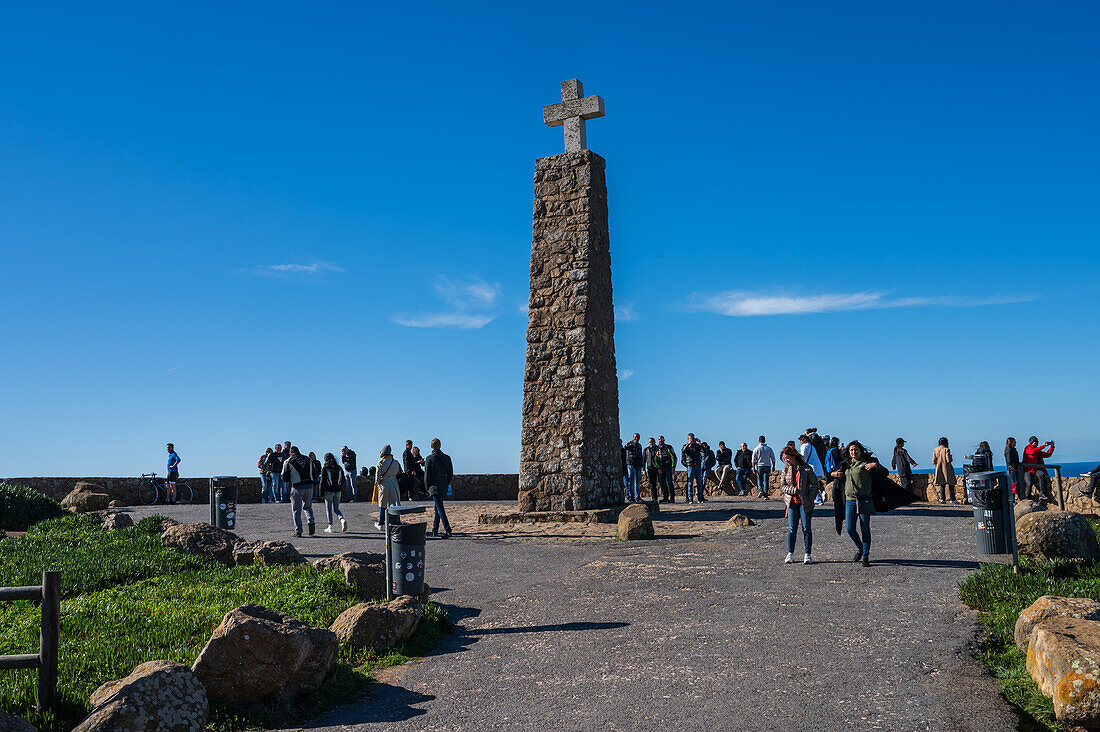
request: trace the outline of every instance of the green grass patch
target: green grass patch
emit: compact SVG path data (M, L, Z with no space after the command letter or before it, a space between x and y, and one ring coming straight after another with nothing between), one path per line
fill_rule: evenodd
M67 514L60 504L39 492L25 487L0 482L0 531L24 531L37 522L59 517Z
M1100 564L1084 565L1066 561L1043 562L1020 556L1020 574L1014 574L1009 566L987 563L960 583L959 596L965 604L978 611L978 617L986 632L979 658L989 667L1006 697L1021 713L1023 730L1056 730L1060 732L1069 728L1055 721L1052 701L1042 693L1027 671L1025 654L1016 647L1014 640L1015 623L1021 611L1044 595L1091 598L1100 602ZM1100 523L1090 517L1090 521L1095 531Z
M37 584L44 568L62 569L60 705L56 716L38 714L34 709L36 676L32 671L0 672L0 708L28 718L46 732L69 731L87 712L87 697L103 682L125 676L139 663L162 658L191 665L228 609L254 602L319 627L327 627L340 613L360 601L337 569L323 574L310 567L229 567L163 547L154 531L157 522L147 519L136 527L107 532L85 517L71 517L39 523L25 537L0 539L0 586ZM210 728L221 731L284 725L304 720L360 694L370 682L370 670L427 654L447 629L446 620L437 606L428 602L420 631L407 645L382 659L341 650L341 658L320 690L291 706L257 707L242 711L213 706ZM0 654L34 652L38 645L39 609L31 602L0 603Z

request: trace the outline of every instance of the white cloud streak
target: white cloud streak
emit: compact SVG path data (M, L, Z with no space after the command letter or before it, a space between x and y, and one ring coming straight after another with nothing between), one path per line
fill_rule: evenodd
M638 320L638 315L633 304L626 304L615 308L615 318L616 322L632 322Z
M686 310L712 313L735 317L813 314L913 307L977 307L1018 303L1034 300L1035 296L971 298L951 296L911 297L889 297L884 292L864 292L858 293L801 295L773 294L743 291L728 291L708 295L695 294L686 306Z
M440 299L450 306L449 310L411 315L398 314L392 317L391 321L402 326L421 328L442 328L466 330L480 329L497 318L496 306L500 296L500 285L493 283L489 283L476 277L460 282L447 277L439 277L433 284L433 288Z
M393 316L392 322L406 327L423 328L445 328L466 330L479 329L495 319L495 315L459 313L430 313L413 316Z
M327 273L345 273L345 269L329 262L316 262L309 264L282 264L258 265L251 270L254 274L271 277L308 276L315 276Z
M619 380L622 381L627 380L635 374L635 371L628 369L624 369L619 372Z

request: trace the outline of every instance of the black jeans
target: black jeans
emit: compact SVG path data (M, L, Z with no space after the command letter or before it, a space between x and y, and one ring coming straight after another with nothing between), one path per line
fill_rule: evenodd
M444 497L441 492L437 492L432 498L434 503L435 515L433 522L433 535L438 533L440 521L442 522L445 533L450 534L451 528L445 511L443 499ZM442 490L437 488L437 491Z
M652 467L646 470L647 481L652 498L653 501L658 501L660 498L659 477L659 469Z

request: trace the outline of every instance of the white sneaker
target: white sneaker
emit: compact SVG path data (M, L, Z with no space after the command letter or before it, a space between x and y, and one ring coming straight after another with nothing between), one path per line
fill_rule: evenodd
M808 552L804 557L804 564L812 564L813 562L812 557Z
M344 518L341 518L341 531L343 532L347 532L348 528L348 524Z
M375 521L374 526L377 530L383 530L383 526L380 523L376 522Z
M331 525L328 525L323 531L330 534L334 533Z
M789 564L794 562L792 553L787 553L785 560L784 558L784 563L785 563Z

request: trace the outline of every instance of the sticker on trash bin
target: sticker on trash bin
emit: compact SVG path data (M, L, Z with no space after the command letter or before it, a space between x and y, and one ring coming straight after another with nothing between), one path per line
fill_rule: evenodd
M406 552L402 551L400 554L400 556L402 559L406 558Z
M408 572L405 576L405 580L410 582L414 580L414 575L412 572Z
M221 510L225 510L226 509L226 505L225 503L221 503L219 507L220 507Z
M402 562L398 561L399 562L395 562L394 567L396 570L400 570L402 567Z

